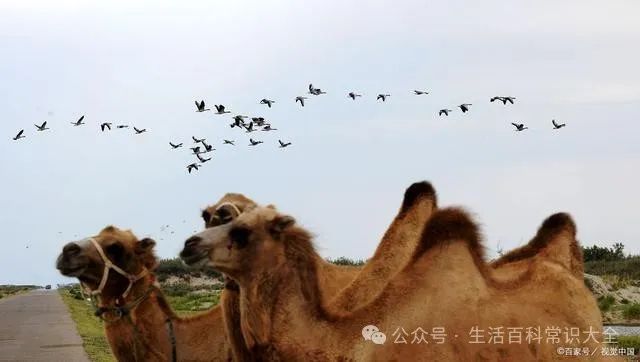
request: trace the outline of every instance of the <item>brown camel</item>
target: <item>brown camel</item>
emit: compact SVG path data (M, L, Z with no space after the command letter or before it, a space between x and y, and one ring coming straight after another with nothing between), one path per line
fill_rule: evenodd
M193 317L183 318L176 316L169 306L162 292L155 285L155 279L151 271L158 265L153 250L155 242L147 238L138 240L133 233L109 226L90 239L69 243L64 248L57 260L57 268L64 276L77 277L84 286L93 291L100 289L98 310L105 321L105 332L113 353L119 361L171 361L173 355L170 328L175 336L175 354L178 361L228 361L232 358L229 345L226 341L221 308L216 306L211 310ZM125 273L131 276L141 276L138 280L127 278L112 268L105 278L105 262L92 239L98 244L106 257ZM99 288L103 277L107 281Z
M373 256L363 268L339 266L322 260L317 264L322 299L328 302L333 296L337 296L330 305L337 310L350 310L361 304L368 303L370 298L382 290L386 281L408 261L418 241L422 228L436 207L436 197L434 188L427 182L413 183L406 191L400 210L387 230ZM231 310L228 305L235 306L239 305L238 286L230 279L222 295L222 305L227 335L235 360L242 361L254 359L248 349L242 334L240 312L239 308ZM241 194L226 194L220 201L204 210L202 214L208 233L215 232L216 227L228 223L244 212L257 207L255 202ZM197 242L198 238L192 238L185 243L185 248L180 255L188 264L199 265L208 262L209 245Z
M457 209L438 210L426 224L418 245L408 264L392 278L381 293L370 303L351 313L333 313L324 306L319 273L322 260L314 250L309 233L297 225L292 217L280 214L273 207L257 207L211 233L203 232L197 235L212 247L208 254L213 266L236 280L240 288L242 332L252 351L264 359L301 360L506 360L558 360L566 358L556 352L558 347L600 348L603 337L600 315L594 299L582 280L570 272L578 262L570 247L558 248L557 244L568 241L566 235L575 234L575 225L566 214L556 214L544 222L538 233L539 253L526 259L527 270L512 279L494 277L495 272L486 264L477 227L464 211ZM433 327L446 334L446 343L431 341L430 345L391 343L381 345L363 340L360 333L366 325L374 325L387 332L390 338L401 329L411 332ZM539 343L506 343L506 330L519 330L523 342L523 331L538 326L547 334ZM549 332L571 331L571 337L559 346ZM568 251L571 255L545 255L551 249L558 251ZM583 360L603 360L599 352ZM490 341L500 335L503 342ZM232 245L235 252L229 253L228 245ZM477 343L479 337L490 342ZM577 339L572 337L575 331L579 331Z

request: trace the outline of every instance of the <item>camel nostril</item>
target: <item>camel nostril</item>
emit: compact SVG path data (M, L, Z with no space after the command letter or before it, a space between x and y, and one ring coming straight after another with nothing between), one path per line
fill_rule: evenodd
M80 253L82 249L78 244L74 243L67 243L63 248L63 254L70 256L76 255Z
M193 236L191 237L185 241L185 248L190 248L195 247L203 240L199 237L197 236Z

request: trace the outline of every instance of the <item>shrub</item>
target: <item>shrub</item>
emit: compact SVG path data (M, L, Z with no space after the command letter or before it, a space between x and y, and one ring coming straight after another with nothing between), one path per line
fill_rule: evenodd
M219 278L221 274L211 268L206 268L202 269L189 266L182 262L180 258L176 257L171 259L161 259L155 271L157 278L161 281L166 280L170 276L175 276L182 277L190 275L198 276L205 275L212 278Z
M605 312L606 311L610 310L611 306L615 303L615 298L611 295L608 295L604 296L600 296L598 299L598 305L601 311Z
M602 260L585 262L585 272L591 274L602 276L608 274L617 275L623 278L629 279L634 281L640 279L640 256L632 256L634 257L629 257L623 260L612 261Z
M617 343L616 343L618 348L632 348L634 349L634 353L637 354L640 352L640 336L635 335L633 336L622 336L622 335L616 337Z
M623 316L628 319L640 319L640 304L636 303L626 305L624 309L623 310Z

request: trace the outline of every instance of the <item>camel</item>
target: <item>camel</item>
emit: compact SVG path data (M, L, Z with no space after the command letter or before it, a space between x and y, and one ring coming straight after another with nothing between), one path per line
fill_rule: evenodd
M382 290L387 280L406 263L417 243L423 226L436 207L436 193L429 182L417 182L410 186L405 192L402 204L398 213L385 233L372 258L362 268L339 266L325 261L319 262L320 285L323 299L329 301L334 296L336 300L330 303L337 310L350 310L362 303L367 303L371 296ZM253 359L241 332L241 322L237 284L228 278L221 300L227 334L235 360L240 361ZM221 200L203 210L202 217L208 232L215 232L217 227L232 221L242 213L258 206L254 201L241 194L228 193ZM180 255L187 264L202 265L208 262L208 246L197 242L197 238L185 242L185 248ZM236 308L231 310L230 305Z
M528 263L526 270L511 278L496 278L496 273L485 261L478 227L463 209L451 208L436 211L427 222L419 242L406 266L392 277L374 300L350 313L334 313L326 307L322 295L320 272L323 260L315 251L310 234L291 217L280 213L273 207L256 207L212 232L205 231L196 235L212 248L208 252L211 265L233 278L239 286L242 333L251 352L267 360L443 360L515 360L524 361L565 359L556 350L558 346L547 338L538 343L493 343L485 331L500 331L505 341L505 329L547 328L588 333L593 338L564 340L562 347L599 348L602 340L602 325L595 299L579 277L571 272L579 263L570 245L563 248L557 246L575 237L575 224L567 214L555 214L543 223L534 241L538 243L528 249L540 252L534 256L522 251L499 263L506 267L514 263ZM378 326L391 337L401 329L409 332L431 327L446 333L447 343L431 342L429 346L417 344L384 343L379 334L375 337L382 345L361 340L361 330L368 325ZM489 343L472 343L474 329L477 337L489 338ZM599 353L584 360L605 360ZM550 251L563 252L567 255L553 255ZM235 252L229 253L229 244Z
M152 272L158 263L153 250L155 243L152 239L146 238L140 240L130 231L125 231L109 225L97 235L89 239L66 244L57 260L57 268L65 276L75 277L95 295L100 297L96 312L105 320L105 333L115 357L120 361L172 361L175 356L177 361L230 361L231 353L226 338L221 307L216 307L204 313L183 319L175 314L157 285ZM115 265L107 274L105 267L105 259L101 256L101 252ZM175 353L173 352L172 333L175 340ZM130 279L121 274L116 268L127 274ZM229 303L223 298L221 304ZM95 242L103 251L98 251Z

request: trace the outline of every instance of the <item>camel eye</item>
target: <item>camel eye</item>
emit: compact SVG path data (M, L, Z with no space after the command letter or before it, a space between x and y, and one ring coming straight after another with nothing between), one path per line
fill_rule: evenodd
M233 217L231 212L224 208L222 208L217 211L217 216L220 221L221 224L225 224L233 220Z
M106 247L105 250L106 253L116 259L120 258L123 255L124 251L124 247L118 242L114 242Z
M249 243L249 239L251 235L251 230L244 227L235 227L230 230L229 235L230 240L234 244L239 248L243 248Z

